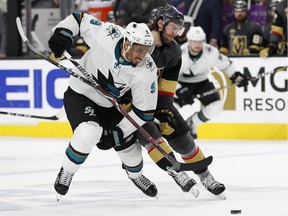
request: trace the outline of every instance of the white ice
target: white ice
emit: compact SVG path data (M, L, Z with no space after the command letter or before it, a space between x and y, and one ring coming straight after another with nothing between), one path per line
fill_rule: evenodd
M114 151L100 151L95 147L86 161L75 175L68 194L62 197L60 201L56 202L56 194L53 187L56 176L61 166L64 153L69 141L68 139L21 138L9 137L0 137L0 216L72 216L76 215L81 216L89 215L102 216L178 216L182 215L197 216L229 216L231 210L241 210L243 216L288 216L288 148L287 141L218 141L196 140L198 144L206 155L214 155L214 160L210 169L215 178L226 185L226 200L222 200L208 192L199 184L200 196L196 199L191 194L183 193L173 179L155 165L147 155L147 153L143 148L144 163L144 174L158 186L158 199L147 197L139 191L127 177L121 166L120 160ZM188 172L198 183L199 179L194 173Z

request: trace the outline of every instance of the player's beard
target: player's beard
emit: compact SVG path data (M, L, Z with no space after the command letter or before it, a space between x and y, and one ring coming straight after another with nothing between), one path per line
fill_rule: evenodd
M238 16L236 19L237 22L240 23L245 23L247 18L247 16Z
M169 35L164 31L166 30L158 32L160 33L160 36L162 44L168 44L170 43L174 40L174 36L170 35Z

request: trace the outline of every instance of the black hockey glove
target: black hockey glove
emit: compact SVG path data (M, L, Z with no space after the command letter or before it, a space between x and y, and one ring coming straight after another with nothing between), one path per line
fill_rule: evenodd
M160 121L160 127L161 133L165 135L169 135L173 133L176 128L177 124L173 114L170 110L166 108L161 108L163 109L159 109L154 115L154 117Z
M243 74L239 72L235 72L230 78L232 82L233 83L234 83L239 87L243 87L248 85L248 78Z
M56 28L53 35L52 36L48 41L49 47L54 54L56 58L60 58L65 50L69 50L72 45L73 40L73 36L72 32L68 29L64 28Z
M182 87L176 91L176 93L177 99L175 96L174 101L179 104L180 108L181 107L188 104L192 105L194 102L193 97L188 87Z
M277 54L277 49L278 49L276 44L272 43L270 43L269 46L263 49L259 52L259 56L262 57L269 57L274 55Z
M98 148L103 150L107 150L120 145L125 142L125 139L123 138L123 134L122 130L118 127L113 128L115 129L106 129L104 130L101 138L99 143L97 145Z

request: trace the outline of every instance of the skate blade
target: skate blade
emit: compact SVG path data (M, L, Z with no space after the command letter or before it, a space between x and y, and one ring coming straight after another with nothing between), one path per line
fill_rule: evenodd
M226 196L227 198L225 191L224 192L220 193L222 194L216 195L217 198L222 200L226 200Z
M198 188L194 185L190 190L189 193L191 194L196 198L199 196L199 192Z
M57 202L59 202L62 196L63 195L61 195L57 193L56 198Z

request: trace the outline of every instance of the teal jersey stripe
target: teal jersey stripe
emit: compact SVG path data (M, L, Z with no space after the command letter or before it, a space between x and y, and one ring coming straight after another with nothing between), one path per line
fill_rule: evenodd
M72 14L77 22L80 27L80 25L81 21L83 17L83 13L81 12L76 12L72 13Z
M135 173L140 172L143 167L143 161L140 161L142 162L138 165L134 167L130 167L124 164L123 165L123 166L127 171Z
M151 121L153 120L154 112L156 111L144 111L140 110L133 106L133 108L132 108L135 113L138 117L144 121Z
M88 156L88 154L80 156L74 153L72 149L68 147L66 150L66 154L69 159L74 163L77 164L81 164L85 161Z

